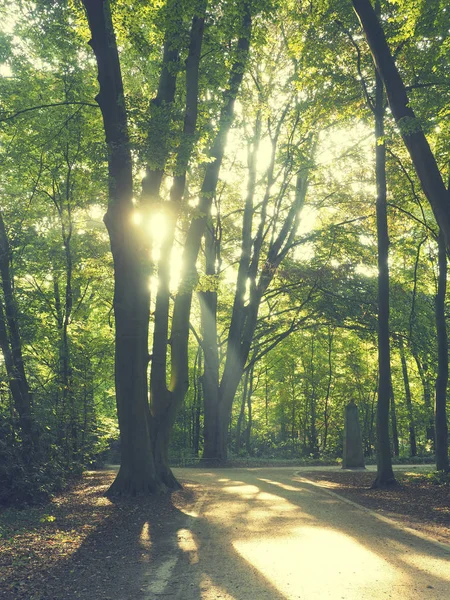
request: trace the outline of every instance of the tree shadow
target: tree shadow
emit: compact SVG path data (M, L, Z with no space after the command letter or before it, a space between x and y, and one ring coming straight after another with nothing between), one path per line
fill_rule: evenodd
M213 587L219 591L217 597L237 599L260 598L264 600L284 600L284 596L259 572L248 568L248 564L234 549L229 535L222 529L191 513L198 498L197 486L188 484L183 491L167 495L117 499L113 503L103 498L108 505L108 515L86 538L76 551L47 572L45 584L32 576L26 583L25 594L16 597L38 600L153 600L159 597L177 597L186 600L202 599L204 591ZM239 592L245 581L246 590L251 589L251 594ZM70 522L60 526L70 528Z
M304 481L292 474L288 485L254 473L255 483L263 491L283 498L308 514L313 515L322 530L336 533L354 541L382 561L379 565L391 573L393 587L396 572L401 586L411 589L411 598L422 598L421 594L442 594L433 598L447 598L450 593L450 549L391 523L378 519L367 511L351 503L331 495L326 491ZM305 502L305 490L315 495L313 505ZM333 553L323 552L322 563ZM326 543L327 538L325 534L322 540ZM327 540L332 543L333 535ZM292 493L295 488L299 493ZM348 556L349 563L353 560ZM326 566L321 564L325 571Z
M377 522L376 535L366 522L373 518L354 506L346 504L314 486L295 479L292 472L246 471L237 479L230 479L226 470L195 474L182 491L164 496L153 496L110 502L94 487L89 492L97 501L83 520L94 519L96 509L106 515L85 539L78 549L47 572L45 586L35 574L29 578L24 594L15 597L30 600L153 600L162 597L196 600L204 598L221 598L225 600L282 600L288 598L319 598L315 591L326 591L325 598L344 587L354 585L356 591L345 598L376 598L372 593L377 579L392 571L400 575L402 589L410 589L401 599L446 598L450 585L450 568L437 572L426 560L445 561L445 552L438 547L407 532L394 530L388 523ZM355 574L351 575L352 553L362 549L364 560L354 564ZM60 526L69 529L80 523L69 514ZM291 544L292 534L302 541L300 546ZM394 594L397 584L393 577L392 590ZM181 480L191 475L183 470Z

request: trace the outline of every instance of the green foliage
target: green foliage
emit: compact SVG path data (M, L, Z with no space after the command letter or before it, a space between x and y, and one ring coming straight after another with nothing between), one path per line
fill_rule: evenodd
M279 266L269 272L273 279L263 294L249 361L255 356L253 389L241 416L242 382L233 407L229 446L237 455L313 461L339 457L342 451L343 409L351 398L359 405L365 455L374 454L377 381L377 302L373 119L374 69L350 3L257 0L253 2L254 22L250 56L228 141L211 219L218 239L217 273L205 275L203 256L181 292L217 292L219 371L223 373L242 237L242 217L249 176L247 149L252 149L260 127L250 246L253 250L268 194L261 255L245 293L244 312L248 310L251 285L265 268L270 244L281 230L295 197L297 173L308 173L308 190L290 251ZM8 75L0 75L0 202L11 247L11 265L27 374L33 397L33 416L40 432L42 454L27 462L3 364L0 369L0 503L30 503L49 497L70 474L108 458L108 450L118 439L114 401L113 265L102 217L107 205L106 151L100 113L93 100L98 91L95 65L87 45L89 32L80 2L18 2L14 19L0 32L0 62ZM206 166L215 162L209 151L217 130L241 27L243 3L237 0L208 3L200 72L198 130L188 141L182 137L186 91L185 70L191 21L199 2L117 0L111 4L124 81L137 191L144 166L164 170L161 203L169 199L171 176L177 175L177 154L193 148L187 175L188 184L175 235L176 252L183 244L189 223L211 218L195 206ZM436 284L436 227L390 113L386 114L384 144L387 152L391 286L391 330L404 340L420 460L433 453L429 432L432 409L426 389L433 389L437 369L434 315ZM445 176L449 168L449 12L445 2L382 1L383 25L418 118L402 120L400 131L408 136L423 128ZM190 338L190 387L173 431L171 455L187 460L202 450L203 414L197 338ZM402 460L409 460L408 414L399 355L393 350L392 369ZM173 103L156 102L165 38L178 55L167 66L167 73L178 76ZM201 340L199 308L194 302L190 324ZM269 183L268 164L274 147L274 169ZM2 1L2 15L7 15L13 4Z
M445 486L450 487L450 473L447 473L443 471L434 471L426 475L427 479L433 483L435 485Z

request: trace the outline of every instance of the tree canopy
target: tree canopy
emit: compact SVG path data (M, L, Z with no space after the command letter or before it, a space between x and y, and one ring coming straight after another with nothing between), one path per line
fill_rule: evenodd
M392 482L391 457L435 457L438 470L448 471L448 375L446 265L450 239L449 142L450 72L450 11L446 2L238 0L209 1L38 0L2 1L0 35L0 349L0 503L30 501L55 489L67 476L101 460L120 460L121 468L109 494L149 493L178 487L169 465L178 460L204 459L215 465L238 456L327 459L342 457L344 407L352 400L358 404L365 456L378 456L377 485Z

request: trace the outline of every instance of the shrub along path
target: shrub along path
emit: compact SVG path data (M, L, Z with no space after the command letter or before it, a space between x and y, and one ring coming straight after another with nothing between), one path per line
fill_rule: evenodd
M19 511L7 510L0 513L0 599L19 600L152 600L165 597L187 600L207 600L218 598L233 600L300 598L365 599L375 600L392 596L402 600L426 597L431 600L447 600L450 588L450 546L446 549L378 520L318 488L319 484L440 540L449 542L449 487L436 485L423 474L399 474L400 488L384 492L366 489L373 479L373 473L295 469L290 467L222 470L179 469L177 473L185 482L185 489L170 496L151 497L113 503L101 496L115 475L110 472L90 472L79 482L45 506ZM316 486L302 481L302 477L315 480Z

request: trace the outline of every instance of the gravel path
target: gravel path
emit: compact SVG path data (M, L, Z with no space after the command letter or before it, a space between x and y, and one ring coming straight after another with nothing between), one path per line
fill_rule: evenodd
M379 600L389 598L400 600L448 600L450 596L450 548L424 539L389 522L381 521L369 512L360 509L302 480L300 471L289 468L259 468L208 471L176 469L176 475L181 479L191 481L200 492L194 505L180 510L153 554L157 559L144 574L140 591L142 600L152 600L162 597L187 600L272 600L291 599L314 600Z

